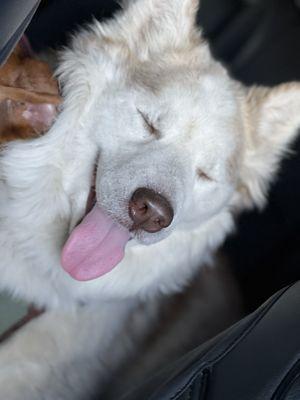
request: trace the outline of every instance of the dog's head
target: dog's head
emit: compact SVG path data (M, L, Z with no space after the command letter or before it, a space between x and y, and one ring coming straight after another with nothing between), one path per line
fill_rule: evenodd
M68 105L76 99L80 106L81 126L88 127L90 140L98 150L95 184L97 204L93 210L73 232L64 250L63 265L78 279L90 279L107 272L123 258L123 248L130 238L141 245L151 245L166 238L176 230L195 230L222 213L264 203L267 188L276 171L282 154L295 135L300 113L300 85L288 84L273 89L259 88L246 88L232 80L222 66L212 59L208 48L195 24L198 0L140 0L129 3L129 7L113 21L105 25L94 24L91 30L82 33L74 39L72 50L65 55L62 71ZM74 263L81 264L81 260L86 260L74 270ZM95 262L98 266L93 269L88 266ZM105 266L101 266L97 260L101 259ZM99 236L97 240L90 238L94 235Z

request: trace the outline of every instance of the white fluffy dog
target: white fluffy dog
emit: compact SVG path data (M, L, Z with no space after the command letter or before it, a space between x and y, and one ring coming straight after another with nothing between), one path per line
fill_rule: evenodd
M63 52L58 72L64 99L63 109L52 129L43 137L25 142L14 142L2 150L0 160L0 287L18 296L50 311L30 324L0 348L0 397L5 400L64 399L87 399L94 379L101 384L129 350L130 344L124 332L130 316L136 336L140 336L155 316L156 301L162 293L167 294L182 290L201 265L211 259L212 254L233 228L233 214L244 208L264 204L267 189L278 168L280 159L295 136L300 122L300 85L296 83L282 85L273 89L244 87L231 79L221 65L212 59L209 49L195 25L198 0L137 0L128 3L123 12L107 23L95 23L75 36L69 48ZM141 299L152 299L147 309L137 310Z

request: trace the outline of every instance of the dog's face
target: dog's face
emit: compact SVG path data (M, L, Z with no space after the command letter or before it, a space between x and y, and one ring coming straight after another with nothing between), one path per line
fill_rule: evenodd
M152 65L142 67L143 71L136 70L122 88L107 96L93 128L100 151L96 184L98 202L103 209L129 229L138 243L149 244L162 240L176 229L195 229L228 206L236 186L237 175L233 164L237 162L240 149L239 132L243 129L240 117L240 106L237 101L230 81L220 66L209 72L178 65L168 62L157 71ZM165 225L162 229L150 220L160 217ZM149 207L142 215L132 216L131 209L137 213L144 207ZM147 76L147 82L142 81L142 76Z
M288 85L272 90L258 88L246 89L232 80L223 67L212 59L208 48L195 26L198 0L140 0L131 3L126 11L108 26L97 25L74 40L71 54L66 53L62 71L67 97L67 103L77 99L80 124L88 128L89 139L97 152L95 187L96 208L75 230L65 248L62 263L70 273L74 260L91 259L86 249L93 249L93 259L109 258L104 269L99 265L90 273L81 273L89 268L88 262L71 276L84 280L105 274L125 256L120 249L132 238L132 245L152 245L163 240L177 230L192 230L200 228L220 214L254 204L261 205L264 201L266 189L277 168L281 154L295 134L295 129L299 122L299 85ZM100 243L91 238L98 224L102 238ZM87 204L88 212L95 204ZM111 228L113 223L120 228Z

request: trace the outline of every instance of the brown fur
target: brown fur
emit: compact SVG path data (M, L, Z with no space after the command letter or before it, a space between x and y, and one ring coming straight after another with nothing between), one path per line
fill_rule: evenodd
M44 62L32 58L24 54L20 46L18 46L9 58L4 66L0 70L0 144L17 139L24 139L34 137L46 131L49 127L49 117L46 121L41 115L37 118L26 117L26 111L37 105L48 105L54 107L49 109L51 114L51 123L56 114L56 108L60 103L59 89L56 81L53 77L49 66ZM36 107L35 112L41 113L42 108Z

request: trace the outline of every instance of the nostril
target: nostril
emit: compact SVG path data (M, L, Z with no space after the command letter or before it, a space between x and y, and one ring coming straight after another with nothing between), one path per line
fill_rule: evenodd
M139 211L140 211L145 214L146 213L148 212L148 205L146 204L142 204L144 205L140 206Z
M131 217L131 218L135 218L135 216L142 216L148 213L148 205L144 203L142 204L138 202L134 201L131 201L129 204L129 213Z
M134 224L132 229L141 229L147 232L152 233L158 232L170 225L173 219L174 215L173 209L167 199L160 194L151 189L145 188L139 188L134 193L129 203L129 215Z
M165 219L161 218L162 219L157 219L157 223L161 228L165 228L169 225L168 224Z

